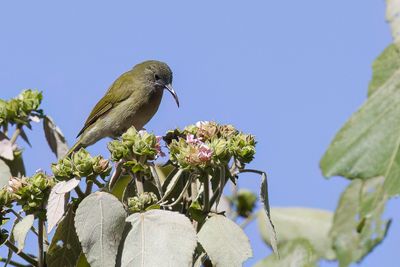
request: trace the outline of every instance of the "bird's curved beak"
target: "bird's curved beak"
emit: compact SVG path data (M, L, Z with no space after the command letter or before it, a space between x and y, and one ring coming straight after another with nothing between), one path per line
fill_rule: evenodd
M180 106L178 97L176 93L171 84L167 84L166 86L165 84L165 88L171 93L174 98L176 102L178 107Z

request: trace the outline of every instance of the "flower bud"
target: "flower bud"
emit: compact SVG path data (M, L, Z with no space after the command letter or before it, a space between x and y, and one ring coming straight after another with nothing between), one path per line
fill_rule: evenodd
M257 196L252 192L247 190L239 190L238 194L237 192L237 197L234 201L237 207L237 213L241 216L246 218L250 216L254 209L256 205L257 200Z
M128 206L129 210L133 213L146 211L146 207L147 208L157 203L158 200L156 195L154 193L150 192L144 192L144 193L134 197L128 199Z
M38 109L41 103L42 99L42 93L36 90L27 89L29 90L24 90L18 97L19 100L21 100L21 109L27 114L31 113L30 112Z
M107 160L100 156L98 156L94 158L93 171L97 174L102 175L100 176L105 177L110 174L111 168L111 167L108 160Z
M74 177L73 170L73 164L71 158L67 157L64 158L60 160L59 160L57 164L52 164L51 167L54 176L60 180L68 180Z
M123 158L127 157L130 153L128 147L124 144L117 140L116 140L109 142L107 146L111 154L111 160L116 162L117 161L121 160Z
M11 177L8 182L8 184L7 188L8 192L13 193L17 193L22 187L26 185L25 179L24 178L12 177Z
M89 175L93 173L93 160L89 153L83 148L81 148L77 153L73 154L73 163L75 168L74 175L78 176L79 177L84 177Z

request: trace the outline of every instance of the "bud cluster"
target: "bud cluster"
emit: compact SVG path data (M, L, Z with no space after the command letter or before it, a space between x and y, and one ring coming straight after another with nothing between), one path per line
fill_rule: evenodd
M108 148L111 153L111 160L116 161L124 160L124 165L129 168L133 173L140 172L144 172L148 171L148 167L147 162L154 160L159 156L164 156L164 154L161 150L161 137L156 136L143 130L138 132L134 127L131 127L122 135L121 140L116 140L112 141L108 144Z
M4 125L8 123L15 124L22 124L26 125L35 118L39 118L43 116L43 112L39 109L42 99L42 93L36 90L29 89L24 91L18 96L8 101L2 100L0 98L0 125Z
M81 148L81 149L72 155L72 157L66 157L59 160L57 164L52 164L51 168L53 173L57 180L69 180L75 177L81 178L95 175L99 175L104 178L104 177L108 176L111 170L111 166L108 160L105 159L101 156L92 157L85 149Z
M253 212L256 206L257 201L257 197L253 192L246 190L242 189L237 192L237 193L234 199L233 198L233 203L236 207L236 211L238 215L246 218L250 216Z
M199 168L203 169L208 167L225 165L233 158L237 160L243 165L249 163L253 160L255 153L255 148L256 142L254 136L242 133L237 130L231 125L221 125L214 122L199 122L194 125L190 125L182 131L178 129L168 132L164 139L166 142L170 151L170 157L171 161L183 168L187 169L192 168Z
M20 178L14 177L10 178L7 186L0 190L0 206L9 206L12 202L16 201L18 205L21 205L24 211L28 214L34 214L38 212L43 211L43 206L47 200L49 194L51 189L55 183L54 179L42 172L38 172L31 177L24 177Z
M128 199L128 205L129 211L133 213L142 212L146 210L148 208L156 204L158 200L156 195L154 193L150 192L145 192L137 196Z

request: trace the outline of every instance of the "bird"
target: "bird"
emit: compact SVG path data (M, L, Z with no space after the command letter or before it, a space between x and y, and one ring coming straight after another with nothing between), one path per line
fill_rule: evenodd
M158 109L165 89L171 93L179 109L179 99L172 85L173 74L170 68L166 63L155 60L148 60L134 66L131 70L124 73L116 79L106 92L105 94L94 107L77 136L78 140L65 156L69 156L74 152L91 145L104 138L109 137L115 139L119 137L133 125L137 130L141 130L150 120L154 116Z

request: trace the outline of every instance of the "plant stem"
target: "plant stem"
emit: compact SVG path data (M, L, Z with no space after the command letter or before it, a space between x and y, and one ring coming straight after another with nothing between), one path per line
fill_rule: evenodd
M207 213L210 211L210 196L209 179L208 174L205 175L204 188L204 212Z
M82 199L86 196L85 195L82 191L78 185L75 189L75 191L80 199Z
M44 267L44 237L43 239L44 233L44 220L40 218L39 217L38 226L39 231L38 242L39 253L38 258L38 267Z
M29 267L32 265L25 265L12 260L7 264L17 267ZM6 259L2 258L1 257L0 262L4 262L4 263L8 260Z
M86 189L84 195L87 196L90 194L91 194L93 186L93 181L87 181L87 184Z
M14 144L15 144L15 143L17 139L21 133L21 129L20 127L22 126L17 126L17 127L10 140L11 143Z
M18 253L18 248L8 240L5 241L7 242L3 243L11 250L23 259L30 264L34 266L38 266L38 262L33 258L29 256L23 252Z
M94 183L99 187L99 189L103 188L105 185L96 179L94 179L93 182Z
M141 176L142 175L138 176L134 174L133 174L135 182L138 195L143 194L144 192L143 177Z

